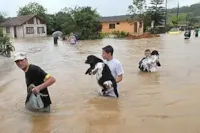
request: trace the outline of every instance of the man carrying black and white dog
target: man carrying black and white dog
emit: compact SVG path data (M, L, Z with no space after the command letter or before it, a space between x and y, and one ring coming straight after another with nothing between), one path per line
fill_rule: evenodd
M117 83L117 87L118 93L119 95L119 82L121 82L122 81L124 72L121 62L113 57L114 50L112 46L108 45L109 46L104 46L106 47L102 48L102 56L104 60L105 58L106 62L104 62L108 65L111 71L111 72ZM116 96L114 92L112 87L109 92L108 90L107 93L108 91L107 96L116 97Z
M87 76L87 74L92 75L96 75L97 82L100 86L99 90L100 94L104 96L119 97L119 86L120 85L116 84L123 80L123 74L124 72L121 64L118 60L113 58L113 54L114 50L112 47L113 46L108 45L102 49L102 57L107 61L105 62L99 58L93 55L89 55L86 60L85 63L90 65L90 66L85 73Z

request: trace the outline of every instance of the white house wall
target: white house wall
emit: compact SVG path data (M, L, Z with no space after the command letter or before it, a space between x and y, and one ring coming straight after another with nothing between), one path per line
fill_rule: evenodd
M14 28L12 27L10 27L10 33L6 33L6 27L3 27L3 34L5 35L6 34L13 38L14 38Z
M18 37L21 38L23 37L23 26L17 26L16 29L17 35L17 39Z
M30 37L43 36L47 36L47 29L45 24L40 24L34 25L36 24L25 24L24 26L23 24L24 33L24 37ZM33 27L34 29L34 33L32 34L27 34L26 31L27 26L28 27ZM45 33L38 34L37 28L39 27L44 27L44 29Z
M27 24L27 22L24 24L20 26L16 26L16 30L17 38L33 37L42 36L47 36L47 28L46 24L41 24L40 19L37 19L35 16L33 20L34 22L34 24ZM33 27L34 29L34 33L32 34L27 34L26 31L26 27ZM13 38L15 37L14 34L14 27L12 26L11 25L10 30L9 36ZM38 34L37 28L39 27L44 27L44 31L45 33ZM2 27L3 29L3 33L6 34L7 34L6 31L6 27Z

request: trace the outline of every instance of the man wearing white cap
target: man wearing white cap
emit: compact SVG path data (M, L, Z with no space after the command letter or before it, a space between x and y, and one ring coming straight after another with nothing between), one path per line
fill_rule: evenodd
M38 66L31 64L29 64L27 58L26 53L22 52L19 52L14 55L14 60L17 66L25 72L26 83L27 87L31 85L32 84L34 84L35 87L32 90L35 94L40 93L48 96L44 97L41 97L42 100L44 104L44 108L40 111L45 112L50 112L50 107L51 101L49 93L47 87L51 86L54 82L55 84L55 78L51 76L48 74ZM26 101L27 103L27 98ZM28 99L28 96L27 97Z

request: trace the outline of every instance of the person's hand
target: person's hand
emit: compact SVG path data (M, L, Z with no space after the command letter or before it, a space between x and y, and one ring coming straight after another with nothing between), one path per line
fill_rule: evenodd
M38 94L40 90L40 88L38 87L34 87L32 90L33 93Z

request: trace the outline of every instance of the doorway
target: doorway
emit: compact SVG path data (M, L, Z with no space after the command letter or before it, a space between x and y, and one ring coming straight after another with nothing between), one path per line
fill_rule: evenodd
M135 33L139 32L137 30L138 26L137 28L137 22L134 22L134 33Z
M17 38L17 35L16 26L14 26L14 38Z

